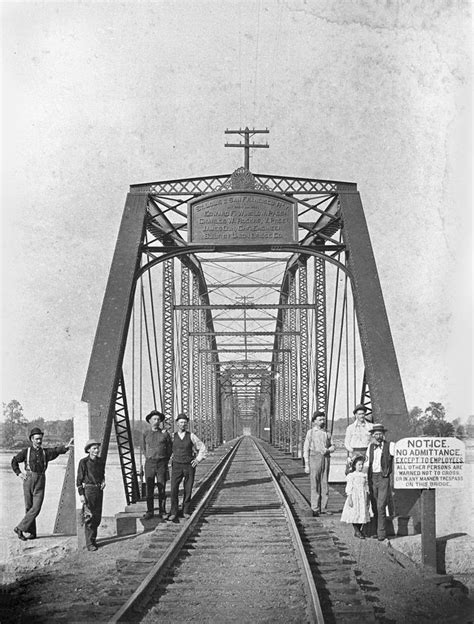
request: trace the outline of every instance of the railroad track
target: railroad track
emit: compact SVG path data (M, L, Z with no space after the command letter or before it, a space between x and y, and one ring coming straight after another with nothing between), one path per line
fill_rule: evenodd
M266 622L286 624L320 623L324 621L311 567L290 509L284 495L259 449L250 438L243 438L232 450L214 482L198 503L191 519L175 528L174 539L151 568L147 559L149 571L137 589L109 622L134 622L172 624L179 622L256 624Z

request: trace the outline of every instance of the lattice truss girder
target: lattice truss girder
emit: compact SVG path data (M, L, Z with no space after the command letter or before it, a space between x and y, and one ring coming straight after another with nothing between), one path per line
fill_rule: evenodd
M124 380L122 373L117 387L114 414L114 424L121 467L127 504L135 503L139 498L139 491L138 478L133 448L130 421L126 396Z

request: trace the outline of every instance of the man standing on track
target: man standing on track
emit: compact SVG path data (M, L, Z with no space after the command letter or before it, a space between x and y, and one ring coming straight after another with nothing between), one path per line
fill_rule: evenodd
M44 433L36 427L30 431L31 446L23 449L12 458L11 465L14 473L22 479L26 513L20 523L13 529L20 540L33 539L37 538L36 518L40 513L44 499L46 479L46 471L48 463L69 450L73 443L72 438L67 445L50 448L43 448L42 444ZM23 461L25 466L25 472L22 472L19 466ZM23 533L29 533L28 537Z
M305 466L305 472L310 475L311 495L311 507L313 511L313 516L318 516L327 513L327 508L329 492L329 486L328 481L330 462L330 454L335 450L335 446L332 445L331 434L326 431L326 417L324 411L317 411L313 414L312 421L312 427L307 433L304 444L303 450L303 454Z
M164 414L156 410L152 410L146 417L146 421L150 424L150 430L143 435L143 448L145 456L145 472L147 503L147 511L142 518L149 520L154 517L154 497L155 479L158 487L159 517L165 516L166 510L166 485L168 464L172 451L172 442L170 434L166 431L162 431L162 424L165 419Z
M177 416L176 420L178 431L174 433L172 451L171 496L171 507L169 519L171 521L176 522L178 517L178 507L179 487L182 480L184 480L183 515L185 519L190 518L192 488L194 483L195 469L198 464L207 457L207 450L205 444L193 433L188 432L187 428L189 420L186 414L182 413Z

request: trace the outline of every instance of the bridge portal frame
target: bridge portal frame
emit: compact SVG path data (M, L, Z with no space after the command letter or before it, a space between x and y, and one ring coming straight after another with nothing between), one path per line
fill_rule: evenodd
M321 194L323 209L313 202L312 209L321 215L316 223L298 223L308 233L298 245L187 245L180 235L181 225L175 226L166 216L173 210L166 203L162 204L162 195L173 195L183 204L194 197L223 190L232 190L232 176L228 175L176 180L131 186L126 201L105 293L83 392L82 400L88 404L89 436L102 440L101 457L106 458L109 444L129 324L138 278L153 266L177 256L191 270L197 281L209 331L213 333L212 318L203 273L196 255L201 252L250 251L263 252L292 252L293 256L287 264L288 280L300 261L310 256L337 265L348 274L351 281L365 367L365 382L370 391L374 420L385 423L396 439L407 433L408 422L406 405L393 343L361 200L355 183L254 174L254 188L267 190L295 198L304 205L305 198ZM144 245L146 229L160 241L161 246ZM339 228L342 232L342 244L337 244L331 237ZM141 266L141 262L145 249L148 257L156 253L161 254ZM339 262L336 257L343 252L346 257L346 265ZM283 306L279 306L278 315L283 314ZM210 347L216 349L211 336ZM220 390L212 389L214 393L220 396ZM158 210L156 202L164 208ZM318 388L318 400L322 391Z

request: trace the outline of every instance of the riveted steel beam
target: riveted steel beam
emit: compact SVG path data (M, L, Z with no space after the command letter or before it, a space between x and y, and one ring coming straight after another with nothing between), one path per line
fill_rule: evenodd
M347 259L359 329L367 379L370 390L374 421L384 423L396 439L403 437L409 433L408 413L390 328L373 252L361 200L358 193L344 193L339 197L344 226L342 230L342 236L348 251Z
M89 418L89 437L101 439L101 456L106 459L115 407L115 398L122 368L122 364L136 284L135 278L139 268L141 256L141 245L144 238L147 200L144 196L129 194L126 201L100 315L82 396L82 400L88 404Z

